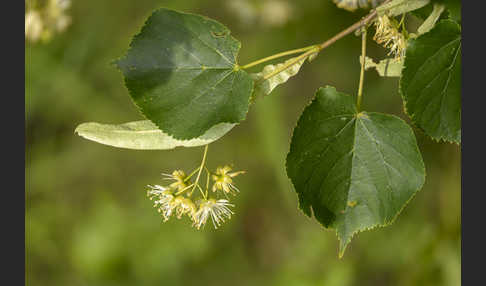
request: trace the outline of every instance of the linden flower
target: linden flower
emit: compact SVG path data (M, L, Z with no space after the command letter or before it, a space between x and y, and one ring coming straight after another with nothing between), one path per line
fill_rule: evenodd
M158 185L153 185L155 186L149 185L148 184L149 189L147 192L147 196L150 197L151 200L156 197L160 196L164 191L168 190L168 188Z
M165 179L170 179L176 181L169 185L170 188L179 190L180 191L187 188L188 186L185 181L187 176L186 175L184 171L180 170L176 170L171 173L173 174L167 174L163 173L167 178Z
M234 207L234 205L229 203L229 201L224 199L214 200L216 199L210 199L208 200L202 200L199 206L199 210L195 213L193 226L194 226L198 229L205 224L208 218L211 217L212 222L216 230L225 220L225 218L230 219L232 214L235 214L228 207Z
M183 197L184 196L178 196L173 200L172 205L175 210L177 219L178 218L179 220L183 215L187 214L191 219L193 219L196 212L196 207L194 203L193 203L191 199Z
M379 44L386 48L390 49L390 54L394 54L396 59L400 59L404 56L406 47L406 40L404 35L395 27L387 16L384 15L377 18L377 21L375 21L376 31L375 35L373 39Z
M154 202L154 207L156 207L159 213L161 213L166 222L171 216L176 205L174 205L174 195L170 189L159 185L152 186L148 184L149 189L147 193L151 200L158 198Z
M34 42L38 41L41 37L44 26L42 19L39 12L35 11L30 11L25 14L25 38L33 42Z
M179 220L186 213L192 220L196 212L196 208L193 202L188 198L181 196L174 196L173 191L169 188L158 185L152 186L148 184L149 189L147 193L151 200L158 199L154 201L154 207L156 207L159 213L161 213L166 222L175 211L176 216Z
M236 196L236 192L239 192L238 188L232 184L232 178L240 174L246 173L244 172L246 171L242 171L230 173L231 169L229 166L219 167L218 167L215 174L211 176L214 182L212 189L214 193L218 190L222 190L226 196L229 192Z

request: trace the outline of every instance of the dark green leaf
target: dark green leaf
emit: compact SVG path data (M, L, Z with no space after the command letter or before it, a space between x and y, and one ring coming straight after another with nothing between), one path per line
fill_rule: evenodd
M309 216L314 213L315 218L327 228L335 228L340 242L340 257L355 233L376 227L390 225L407 203L422 186L425 178L425 169L412 129L402 120L396 116L370 112L357 112L353 98L345 94L337 92L332 86L319 89L314 100L303 112L294 131L287 160L287 173L298 193L301 209Z
M437 140L442 140L460 143L461 139L461 31L459 25L450 20L442 20L433 29L415 39L411 39L408 43L402 76L400 80L400 91L404 100L406 112L410 115L412 121L428 135Z
M237 62L237 55L240 48L240 42L233 38L227 28L218 22L198 15L188 14L166 9L158 9L148 18L140 33L133 38L126 56L116 63L125 76L125 82L131 96L144 115L153 122L163 131L177 139L189 139L199 137L217 123L237 123L245 119L254 82L245 71L239 69Z
M179 140L175 139L171 136L166 134L159 129L149 120L138 121L119 124L104 124L92 122L80 124L74 132L87 139L103 144L120 148L143 150L164 150L173 149L176 147L195 147L205 145L217 140L231 130L235 124L223 123L218 124L209 129L205 134L200 137L188 140Z

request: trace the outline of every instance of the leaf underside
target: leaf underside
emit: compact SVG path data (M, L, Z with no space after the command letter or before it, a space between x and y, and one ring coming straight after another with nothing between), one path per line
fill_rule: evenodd
M177 139L192 139L202 135L213 126L220 123L237 123L245 119L254 82L245 71L239 69L237 63L237 55L240 48L240 42L233 38L227 28L218 22L199 15L184 13L162 8L155 11L147 20L140 33L133 38L126 56L115 62L125 77L125 83L133 100L145 117L155 123L161 130Z
M425 6L430 3L430 0L394 0L388 3L378 6L376 10L379 16L385 15L391 16L395 16L403 14L412 11L417 10Z
M283 63L266 65L261 72L257 73L249 74L255 82L255 87L253 93L253 97L254 99L262 97L267 95L271 93L275 87L286 82L291 77L295 75L299 72L300 68L307 58L305 58L288 67L288 68L273 76L269 78L264 80L263 78L278 69L282 68L286 64L296 59L294 58L290 58Z
M403 61L392 58L388 58L381 60L377 63L374 62L372 58L366 57L365 58L365 69L367 70L371 68L375 68L378 74L383 77L400 77L401 75L401 71L403 67ZM362 56L360 56L360 61L362 64Z
M303 112L294 131L287 159L287 173L292 182L299 197L300 207L305 214L309 216L313 213L315 218L325 227L335 229L340 243L340 257L355 233L379 226L385 226L391 223L423 184L425 179L425 167L412 130L405 122L396 116L370 112L358 113L352 97L338 92L332 87L319 88L313 101Z
M215 141L219 139L233 128L236 124L222 123L218 124L209 129L205 134L198 138L187 140L178 140L158 129L157 126L148 120L144 120L119 124L104 124L92 122L80 124L74 132L87 139L103 144L115 147L121 148L141 150L166 150L173 149L177 147L195 147L205 145Z
M433 9L430 14L421 25L421 26L418 27L417 32L420 35L425 33L431 30L439 19L442 13L445 8L444 5L443 5L436 3L433 5Z
M408 43L402 76L400 80L400 92L405 103L406 113L410 115L412 121L428 135L436 140L442 140L459 144L461 140L461 30L458 24L450 20L442 20L431 30L415 39L411 39Z

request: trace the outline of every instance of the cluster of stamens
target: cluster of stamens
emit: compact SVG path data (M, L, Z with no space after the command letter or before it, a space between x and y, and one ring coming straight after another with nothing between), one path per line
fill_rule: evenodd
M401 31L399 29L403 22L403 19L400 24L394 19L390 19L388 16L384 15L377 18L375 22L376 32L373 39L379 44L386 48L390 50L389 55L393 54L396 60L400 60L404 57L405 53L407 40L406 39L406 32L403 28Z
M239 190L234 184L232 178L240 174L244 174L244 171L232 172L230 166L218 167L214 173L210 172L207 168L202 165L188 175L182 170L176 170L169 174L163 174L164 178L173 182L165 186L157 185L148 185L147 196L154 202L154 206L162 216L164 222L169 220L173 215L179 219L184 216L188 216L192 222L192 225L198 229L205 225L209 217L216 229L235 213L229 208L235 206L229 202L228 194L236 195ZM206 183L204 187L200 186L199 181L202 170L206 171ZM209 192L209 186L211 178L213 182L212 188L212 193ZM191 180L197 172L197 176L194 182Z

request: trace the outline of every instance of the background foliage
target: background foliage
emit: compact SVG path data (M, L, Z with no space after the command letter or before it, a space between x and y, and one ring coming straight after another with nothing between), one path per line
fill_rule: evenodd
M131 38L154 9L162 6L206 15L225 24L242 43L239 62L243 64L277 52L320 42L358 20L365 12L350 13L337 8L330 0L283 1L182 1L102 1L74 1L71 9L72 23L69 28L46 44L26 44L26 273L27 285L217 285L405 285L460 285L460 147L454 144L437 144L415 129L427 172L426 183L391 227L358 234L341 261L336 258L338 243L333 230L324 230L317 221L307 218L297 207L297 198L285 173L285 162L292 130L300 114L319 86L332 85L349 94L356 94L359 75L360 38L351 35L327 49L314 61L304 64L300 73L251 107L247 120L209 147L208 165L212 168L230 161L239 169L248 170L247 175L236 178L242 193L236 199L236 216L216 232L209 227L198 232L187 224L174 220L163 224L145 195L145 185L160 182L160 173L180 167L190 170L199 164L202 148L178 149L171 151L139 151L118 149L90 142L73 134L78 123L89 121L116 123L143 119L132 103L123 84L121 73L109 64L124 53ZM396 114L407 121L397 89L398 78L380 78L373 70L366 74L363 109ZM374 58L383 58L385 51L370 40L367 53ZM408 25L416 25L411 17Z

